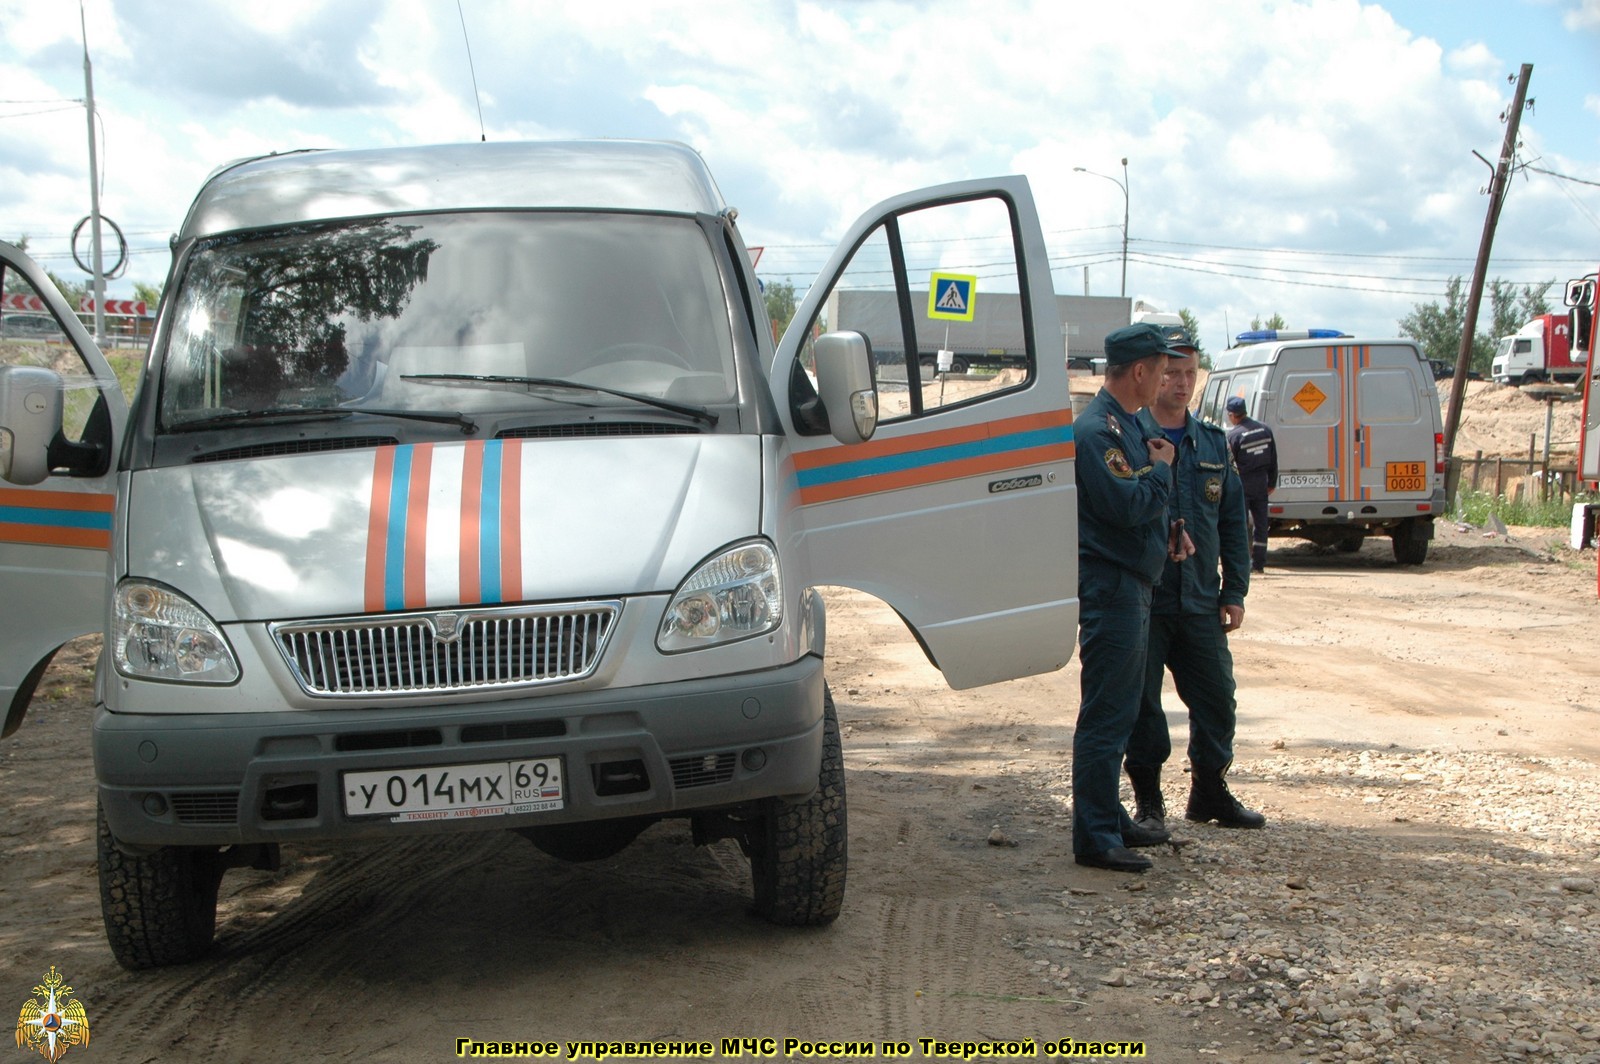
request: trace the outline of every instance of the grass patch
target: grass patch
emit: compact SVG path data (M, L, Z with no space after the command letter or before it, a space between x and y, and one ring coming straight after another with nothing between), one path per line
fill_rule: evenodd
M1451 516L1457 520L1480 526L1486 523L1490 516L1498 517L1504 524L1529 527L1567 527L1571 523L1573 502L1595 502L1597 498L1588 494L1579 495L1575 500L1558 497L1544 500L1519 496L1512 498L1481 491L1463 491L1457 495Z

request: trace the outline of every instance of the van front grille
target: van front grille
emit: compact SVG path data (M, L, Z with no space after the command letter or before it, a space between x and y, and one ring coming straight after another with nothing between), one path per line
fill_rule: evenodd
M521 687L577 680L594 673L620 610L620 600L547 606L448 612L423 612L281 623L270 626L271 635L303 690L313 696L362 697L383 694L415 694Z

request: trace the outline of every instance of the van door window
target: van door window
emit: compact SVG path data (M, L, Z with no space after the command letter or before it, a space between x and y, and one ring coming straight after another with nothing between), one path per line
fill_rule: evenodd
M1377 369L1362 370L1358 379L1358 418L1366 424L1396 423L1414 423L1420 418L1419 395L1414 374L1403 369Z
M51 369L61 376L64 386L63 435L70 441L81 442L92 411L100 397L100 390L89 367L67 337L62 327L48 311L12 309L18 307L44 307L46 302L23 274L0 267L7 307L0 309L0 365L37 366Z
M1224 377L1213 377L1208 380L1195 414L1199 419L1218 425L1223 425L1222 410L1222 393L1228 379Z
M884 424L974 402L1027 385L1034 377L1036 344L1061 339L1032 337L1022 303L1013 218L1008 204L996 196L905 211L875 228L855 250L811 324L800 360L808 370L814 363L814 338L829 331L852 330L866 334L874 351L881 420ZM948 351L948 369L940 373L940 351Z

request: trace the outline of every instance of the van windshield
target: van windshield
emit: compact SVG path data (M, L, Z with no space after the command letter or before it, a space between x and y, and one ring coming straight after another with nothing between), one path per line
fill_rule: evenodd
M710 244L694 219L645 215L494 212L364 219L207 240L189 258L171 320L160 392L161 425L168 430L199 422L226 423L233 413L296 410L449 411L502 414L583 406L640 410L624 393L695 407L730 401L735 392L734 356L727 306ZM588 388L484 387L472 377L558 379Z

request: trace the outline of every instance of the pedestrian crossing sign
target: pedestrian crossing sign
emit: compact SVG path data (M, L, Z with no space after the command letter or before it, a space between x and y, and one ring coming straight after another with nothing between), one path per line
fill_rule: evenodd
M928 317L933 319L973 321L975 313L976 277L972 275L932 272L930 281Z

